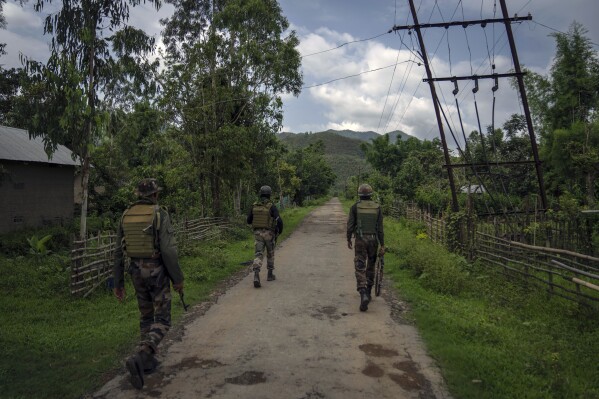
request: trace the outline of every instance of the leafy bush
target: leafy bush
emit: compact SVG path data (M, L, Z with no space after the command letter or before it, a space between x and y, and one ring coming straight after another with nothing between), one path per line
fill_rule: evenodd
M56 226L37 228L30 228L5 234L0 236L0 253L9 257L22 256L29 254L30 248L29 239L34 236L39 237L50 235L52 236L52 240L46 243L46 249L54 253L63 252L70 249L72 241L72 237L77 233L74 225L62 226Z
M422 280L422 284L428 288L440 293L450 295L458 295L467 284L469 275L468 268L468 264L463 257L450 253L444 248L440 246L431 246L430 242L425 234L418 230L416 227L409 236L403 234L399 242L399 256L402 267L411 270L413 274ZM386 232L387 235L392 232Z
M52 235L48 234L40 239L35 235L27 239L30 246L29 253L38 256L45 256L51 253L51 251L47 249L46 244L50 239L51 241Z

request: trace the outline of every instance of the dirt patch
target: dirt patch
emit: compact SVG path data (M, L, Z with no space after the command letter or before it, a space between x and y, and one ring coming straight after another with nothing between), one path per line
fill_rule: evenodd
M230 378L225 378L225 382L230 384L239 385L253 385L266 382L266 378L263 372L252 371L248 371L236 377Z
M305 396L304 396L299 399L325 399L326 397L321 393L317 391L313 390L310 392L306 392Z
M339 320L342 316L337 313L338 309L336 307L332 306L326 306L316 309L316 313L311 314L312 317L318 319L318 320L322 320L326 317L331 320Z
M387 349L378 344L364 344L359 346L359 349L363 351L367 355L375 357L391 357L399 355L397 351L392 349Z
M381 292L381 295L391 308L390 315L393 320L399 324L414 325L406 316L409 310L408 304L399 298L395 289L386 289L386 287L393 287L393 282L388 276L384 276L383 284L383 288Z

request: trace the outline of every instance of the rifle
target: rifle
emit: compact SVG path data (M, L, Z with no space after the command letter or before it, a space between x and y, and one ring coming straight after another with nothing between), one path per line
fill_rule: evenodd
M184 306L184 311L188 311L187 310L189 306L189 305L186 304L184 300L184 294L183 291L179 292L180 301L181 301L183 308Z

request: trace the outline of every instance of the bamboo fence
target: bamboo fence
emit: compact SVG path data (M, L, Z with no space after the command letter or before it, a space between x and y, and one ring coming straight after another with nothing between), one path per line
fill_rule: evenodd
M112 266L116 244L116 235L112 232L104 232L80 241L73 241L74 247L71 252L71 275L70 284L71 294L86 297L96 288L106 282L112 271Z
M500 222L488 223L476 223L469 219L465 226L467 241L461 248L467 248L468 253L472 258L481 260L485 265L499 268L503 274L522 283L527 287L535 287L547 290L549 294L554 295L583 304L599 308L599 258L590 255L564 249L547 246L532 245L521 242L526 234L517 232ZM446 222L443 217L434 217L427 212L411 204L404 207L403 215L409 220L423 224L430 239L445 246L448 242ZM396 218L399 212L393 213ZM552 239L545 242L551 243ZM396 205L393 209L399 209Z
M73 248L71 252L71 270L70 289L72 295L85 297L92 293L95 289L106 283L112 275L112 271L116 246L116 234L112 232L101 232L96 235L80 241L73 241ZM187 220L174 225L176 240L183 243L189 243L193 241L214 239L224 230L232 228L233 224L227 218L218 218L211 217Z

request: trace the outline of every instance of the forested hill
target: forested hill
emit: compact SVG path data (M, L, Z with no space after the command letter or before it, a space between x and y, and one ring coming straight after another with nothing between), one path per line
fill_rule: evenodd
M356 156L363 158L365 157L360 147L362 140L342 136L331 131L324 131L326 132L310 133L282 133L277 136L291 149L296 149L305 148L319 141L323 141L326 154L342 154Z
M321 139L327 148L327 153L334 150L338 150L344 153L344 148L355 154L350 148L357 147L360 155L359 144L363 141L369 141L381 136L377 132L369 131L361 132L349 130L334 130L330 129L326 131L313 133L294 133L284 132L279 134L278 137L292 148L303 148ZM412 136L401 131L397 130L389 133L390 141L394 144L399 136L403 141Z
M357 175L370 170L370 165L366 162L364 154L359 145L365 141L369 141L381 135L371 131L365 132L359 132L348 130L336 131L338 130L327 130L327 131L312 133L282 133L278 134L279 139L286 144L291 150L305 148L315 143L320 140L324 143L325 149L325 156L330 165L337 176L336 188L341 189L345 183L348 177ZM390 132L390 139L393 143L398 136L405 140L409 135L399 131Z
M360 140L365 141L369 141L380 136L380 134L372 131L358 132L350 130L339 130L341 131L333 130L329 130L326 132L332 132L336 134L341 136ZM398 130L386 133L389 135L391 143L395 143L399 136L403 141L412 136L411 136L401 131Z

